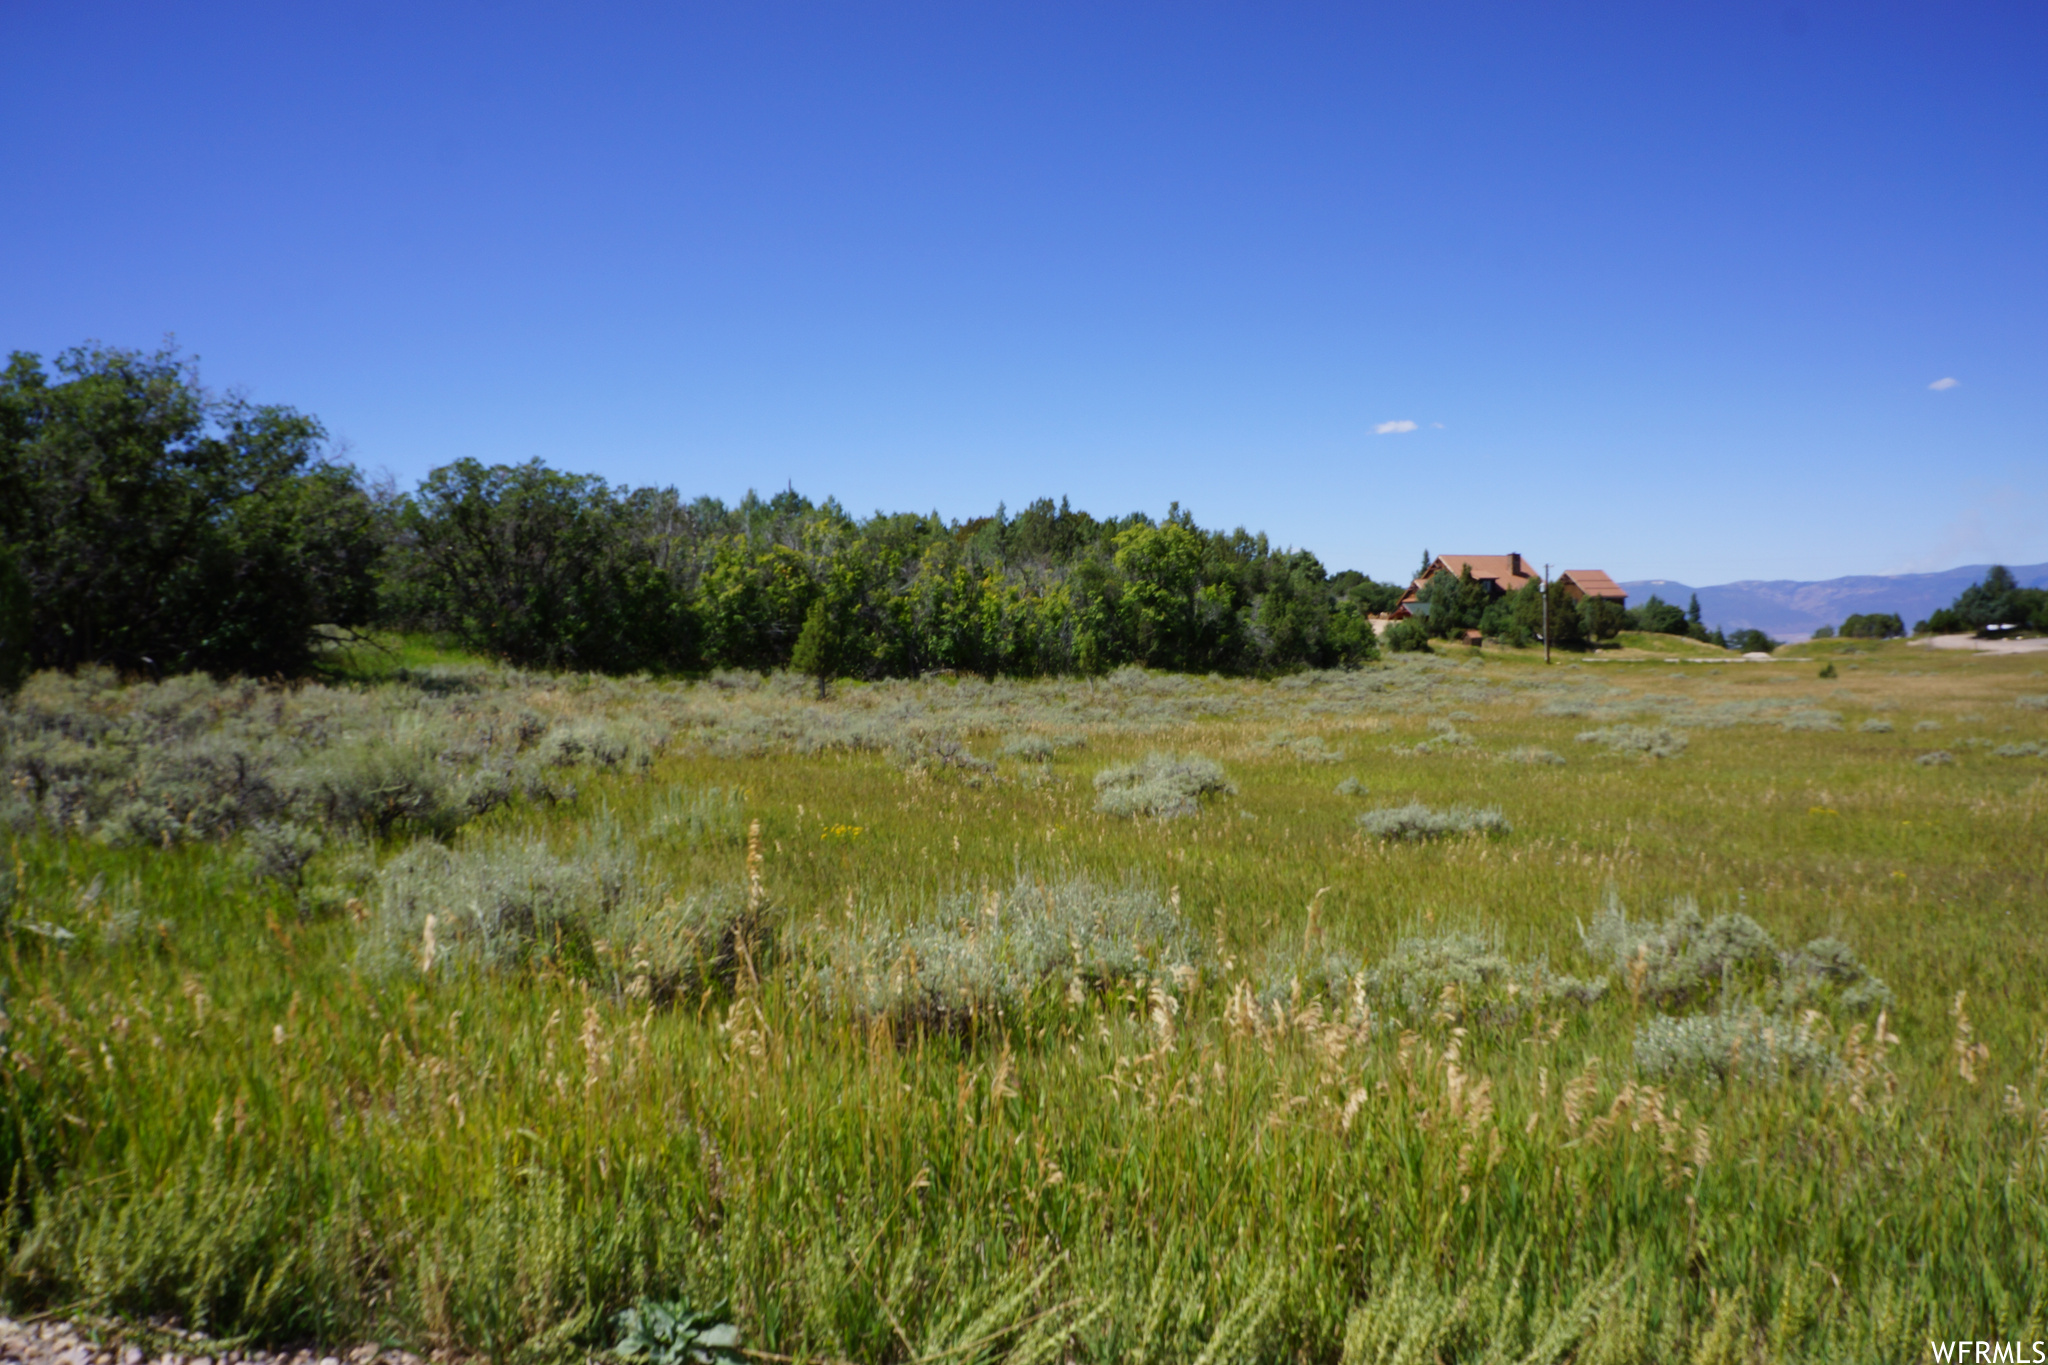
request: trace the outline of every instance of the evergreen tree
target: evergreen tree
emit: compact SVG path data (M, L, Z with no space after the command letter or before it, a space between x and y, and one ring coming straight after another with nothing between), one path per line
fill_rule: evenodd
M32 619L28 586L12 553L0 545L0 692L11 692L18 688L29 670L29 639Z
M1549 585L1548 622L1551 643L1554 647L1570 649L1581 648L1587 642L1583 619L1576 603L1561 582L1554 581Z
M1578 613L1585 638L1592 642L1602 642L1614 639L1624 627L1624 612L1622 606L1611 599L1589 595L1578 602Z
M815 680L819 697L825 697L827 684L836 671L839 634L826 599L822 595L814 600L806 616L792 653L791 665L794 670Z

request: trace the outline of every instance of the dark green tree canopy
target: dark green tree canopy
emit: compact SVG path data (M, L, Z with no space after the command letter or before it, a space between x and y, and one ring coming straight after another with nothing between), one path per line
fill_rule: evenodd
M380 549L371 504L354 469L325 460L319 422L284 406L262 406L200 389L194 366L168 349L153 355L83 346L57 357L52 375L35 355L15 352L0 379L0 543L12 553L29 598L26 657L33 666L69 667L96 662L148 673L200 668L220 673L290 672L307 664L322 624L366 624L375 603L372 567Z
M2021 587L2007 566L1993 565L1981 581L1963 590L1950 607L1938 609L1915 627L1916 632L1948 633L2023 628L2048 632L2048 589Z
M1262 534L1205 530L1177 504L1157 523L1141 515L1100 519L1048 499L955 524L934 515L880 514L858 521L830 500L818 505L792 490L727 506L711 498L684 503L672 489L624 489L538 465L490 466L465 461L436 471L396 508L386 580L390 619L449 630L480 648L520 662L612 669L797 666L815 676L885 677L946 668L988 675L1095 672L1134 662L1167 669L1260 673L1309 666L1347 666L1378 656L1368 612L1392 605L1400 590L1355 573L1332 580L1311 553L1273 547Z

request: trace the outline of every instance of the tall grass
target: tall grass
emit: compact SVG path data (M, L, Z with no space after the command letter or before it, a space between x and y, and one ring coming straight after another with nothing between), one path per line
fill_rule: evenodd
M2044 1336L2048 1198L2040 773L1962 745L1950 766L1916 767L1905 735L1781 726L1800 699L1766 669L1703 676L1429 661L1266 685L1123 676L1095 683L891 685L819 704L799 683L605 684L475 674L475 709L626 725L615 762L585 740L565 770L535 734L516 753L575 777L573 800L518 791L454 828L323 820L316 850L258 831L141 844L25 819L9 848L0 1164L8 1176L0 1296L12 1309L173 1318L227 1342L385 1339L498 1359L566 1359L610 1344L615 1314L643 1299L727 1305L750 1349L847 1360L1918 1359L1928 1336ZM2023 660L1946 661L1885 644L1851 676L1866 697L2010 744L2048 738L2048 717L2007 706L1995 723L1960 720L2030 688ZM1269 738L1278 727L1348 753L1377 800L1499 808L1511 833L1420 842L1371 838L1324 768ZM1223 757L1236 793L1165 822L1098 811L1094 773L1167 747ZM1464 756L1567 746L1587 715L1690 721L1680 763L1471 764ZM1476 714L1473 744L1424 764L1360 737L1427 740L1430 705ZM903 762L889 735L997 738L995 763ZM1003 752L998 737L1030 731L1087 741Z

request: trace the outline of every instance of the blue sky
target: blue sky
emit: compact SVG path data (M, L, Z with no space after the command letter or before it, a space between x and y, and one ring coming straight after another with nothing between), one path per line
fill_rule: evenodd
M1104 514L1187 505L1205 525L1245 525L1380 577L1409 573L1421 550L1494 551L1693 584L2048 560L2048 13L2041 5L1243 4L85 5L9 0L4 29L0 346L48 354L87 338L146 348L173 332L211 383L315 412L360 464L410 481L449 459L526 460L730 498L787 484L862 511L911 508L967 517L1048 494Z

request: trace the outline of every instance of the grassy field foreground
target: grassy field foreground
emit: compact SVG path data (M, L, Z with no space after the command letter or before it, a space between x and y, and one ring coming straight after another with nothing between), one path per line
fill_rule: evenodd
M296 688L38 676L10 706L0 1076L0 1300L11 1310L174 1320L224 1341L387 1341L497 1359L569 1358L613 1345L615 1313L645 1299L720 1307L761 1358L923 1361L1925 1359L1928 1337L2048 1337L2048 685L2039 663L1862 644L1761 666L1422 659L1263 683L1124 673L1089 681L835 685L727 674L694 684L540 676L451 662ZM1421 837L1463 808L1497 809L1507 828Z

